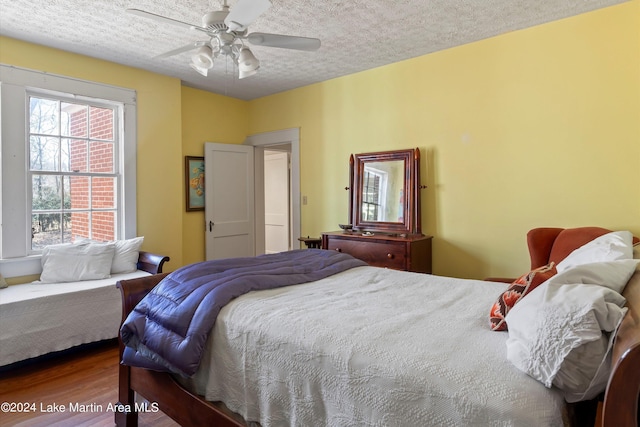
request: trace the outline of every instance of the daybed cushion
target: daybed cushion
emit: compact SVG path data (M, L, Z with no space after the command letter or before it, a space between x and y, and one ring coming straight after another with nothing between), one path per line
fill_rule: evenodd
M114 275L110 278L99 280L53 284L32 283L13 285L0 291L0 366L55 351L63 350L81 344L117 337L122 314L121 294L114 284L119 280L132 279L150 274L139 270L132 273Z

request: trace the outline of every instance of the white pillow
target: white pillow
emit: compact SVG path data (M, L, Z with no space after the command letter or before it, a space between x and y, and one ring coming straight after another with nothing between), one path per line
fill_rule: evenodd
M568 393L575 394L575 401L580 401L584 392L572 393L567 390L581 390L583 384L588 384L588 388L593 388L595 384L606 383L608 381L609 371L603 364L610 365L611 361L609 355L609 346L613 339L609 339L608 334L601 334L600 338L586 343L572 350L565 358L557 374L553 380L553 385L560 390L565 390L565 398ZM607 375L603 379L601 375Z
M549 387L553 385L562 390L565 398L569 403L593 398L605 389L610 372L610 352L615 331L628 309L622 307L626 301L620 294L604 286L585 284L554 284L549 280L541 285L524 298L510 310L506 317L509 328L509 337L507 341L507 357L516 367Z
M120 240L113 242L115 245L115 253L111 268L111 274L124 273L132 272L137 270L137 264L139 256L139 251L145 237L137 237L126 240Z
M115 245L111 243L83 243L79 244L69 244L53 245L45 247L42 253L42 271L39 282L46 283L55 283L102 279L110 277L111 266L115 251Z
M632 259L632 241L633 237L630 231L619 231L609 233L601 236L576 249L556 265L557 272L560 273L567 269L580 265L589 263L611 261L623 259Z
M592 284L606 287L621 294L630 278L636 270L640 260L628 259L622 260L584 264L573 267L555 275L549 279L549 282L557 285L568 284Z

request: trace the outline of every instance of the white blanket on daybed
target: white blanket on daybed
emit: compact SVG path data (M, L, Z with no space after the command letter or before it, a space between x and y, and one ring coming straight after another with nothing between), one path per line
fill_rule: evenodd
M63 283L29 283L10 286L0 290L0 366L86 343L117 337L122 315L122 307L120 291L115 285L118 280L130 279L149 275L149 273L139 270L131 273L115 274L106 279Z
M316 426L562 426L563 399L557 390L547 388L514 367L506 358L506 332L491 332L488 323L489 309L506 284L455 279L369 267L359 267L313 283L250 293L231 302L220 313L200 370L193 379L183 380L197 393L212 401L222 401L247 420L260 422L263 427L285 425Z

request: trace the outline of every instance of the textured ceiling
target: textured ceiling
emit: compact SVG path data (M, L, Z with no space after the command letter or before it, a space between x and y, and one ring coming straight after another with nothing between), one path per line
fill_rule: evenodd
M623 0L324 0L272 0L272 7L250 26L249 32L262 32L320 38L323 46L317 51L309 52L259 46L250 46L262 66L257 75L239 80L231 62L218 58L208 77L202 77L189 67L190 53L185 53L162 59L151 59L155 56L193 42L204 39L199 32L172 25L168 25L126 13L126 8L136 8L200 26L203 13L220 9L221 1L205 0L0 0L0 34L6 36L136 67L179 78L186 85L237 98L248 100L376 67L512 31L571 16L623 2ZM237 0L228 0L232 9Z

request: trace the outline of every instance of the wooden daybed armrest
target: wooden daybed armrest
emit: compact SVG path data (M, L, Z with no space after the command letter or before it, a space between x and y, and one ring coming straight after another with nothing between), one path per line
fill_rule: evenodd
M138 270L142 270L154 274L162 273L164 263L169 261L171 259L167 256L159 255L150 252L140 251L138 260L137 265Z

